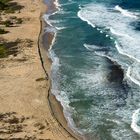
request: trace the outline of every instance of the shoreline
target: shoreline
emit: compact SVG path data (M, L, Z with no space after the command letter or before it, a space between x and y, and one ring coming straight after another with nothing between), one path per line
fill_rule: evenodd
M11 51L9 55L3 58L0 58L0 106L0 127L1 131L0 135L0 139L21 139L25 140L29 139L40 140L75 140L75 138L67 131L63 128L53 115L51 111L50 104L48 98L50 87L51 82L47 74L51 73L50 72L51 61L47 56L47 52L44 48L39 46L40 32L42 31L42 25L40 20L42 11L44 13L47 6L43 4L43 0L19 0L12 0L11 3L15 5L21 9L9 14L1 14L2 21L9 20L14 22L11 27L7 27L1 24L0 27L4 28L8 33L1 35L0 40L0 44L4 40L6 44ZM15 20L19 19L23 21L19 24L15 24ZM46 72L44 71L42 66L42 62L43 62L45 66ZM41 48L41 58L39 54L39 47ZM41 62L41 59L46 60Z
M39 37L40 35L39 42L39 47L40 45L39 49L40 55L42 62L43 68L48 77L50 83L50 87L48 91L48 95L47 97L49 102L50 108L50 112L51 110L52 115L64 130L66 131L73 137L77 140L81 140L83 139L81 135L80 137L80 134L73 132L73 130L70 130L72 129L68 127L67 121L65 117L63 112L63 108L61 104L51 92L51 81L50 76L49 76L51 72L50 71L52 63L52 60L47 56L47 61L49 61L50 65L49 64L50 69L46 68L44 64L45 60L46 60L44 55L44 57L41 56L46 54L43 53L43 51L47 51L47 55L48 54L48 52L50 48L53 44L53 40L55 39L55 35L52 35L52 34L48 32L47 34L46 32L46 36L49 36L49 39L47 43L47 48L43 49L44 44L42 41L43 35L45 35L43 30L44 28L49 26L48 23L45 22L43 18L42 20L42 15L47 14L47 10L44 9L42 13L41 14L40 18L41 26L41 31ZM56 8L55 5L53 4L54 7L52 8ZM42 3L45 5L46 5L43 1ZM43 57L45 59L44 61L43 62ZM56 9L53 11L55 12ZM41 51L42 48L43 50Z

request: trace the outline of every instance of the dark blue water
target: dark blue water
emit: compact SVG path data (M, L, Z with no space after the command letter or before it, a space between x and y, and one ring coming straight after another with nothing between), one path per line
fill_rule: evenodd
M62 104L64 108L64 113L69 125L73 130L82 134L86 139L91 140L95 139L104 140L140 140L140 97L140 0L71 0L67 1L65 0L59 0L59 10L53 15L49 16L49 22L54 26L57 31L56 34L55 41L50 52L50 56L53 60L52 69L52 92Z

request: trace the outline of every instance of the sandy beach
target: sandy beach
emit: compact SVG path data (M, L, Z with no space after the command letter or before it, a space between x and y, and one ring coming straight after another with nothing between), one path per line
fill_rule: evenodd
M8 140L12 139L35 140L35 139L39 140L73 140L75 139L65 128L67 128L67 124L62 113L62 109L58 110L57 114L61 113L60 118L66 123L63 123L64 127L56 120L51 110L50 103L48 100L48 96L50 87L50 80L47 76L43 69L39 54L38 47L38 40L41 28L40 19L40 15L46 7L43 5L42 0L25 0L17 1L19 0L14 0L14 2L21 6L20 10L10 14L5 14L1 15L2 20L15 16L22 19L24 21L19 25L11 27L6 27L6 30L10 32L0 36L0 41L6 40L9 44L9 46L12 45L13 53L9 55L5 58L0 58L0 139ZM46 57L45 65L47 74L49 75L51 63L49 59ZM48 53L44 54L44 56Z

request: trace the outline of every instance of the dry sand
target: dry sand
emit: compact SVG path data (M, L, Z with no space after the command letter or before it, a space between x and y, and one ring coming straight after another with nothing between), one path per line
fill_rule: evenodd
M16 56L10 55L6 58L0 59L0 139L4 139L7 140L12 139L17 140L21 139L26 140L26 139L33 140L37 139L37 140L41 139L48 140L74 140L75 138L70 135L56 120L52 114L50 108L48 98L48 93L50 84L49 80L46 80L46 75L42 67L38 50L38 38L40 31L40 22L39 18L42 10L42 0L13 0L16 2L25 7L16 13L2 16L3 19L7 19L11 16L19 17L23 19L23 23L15 27L5 28L10 32L7 34L1 35L1 39L5 39L9 42L15 42L18 38L19 42L15 46L17 52ZM46 58L47 71L50 72L50 61Z

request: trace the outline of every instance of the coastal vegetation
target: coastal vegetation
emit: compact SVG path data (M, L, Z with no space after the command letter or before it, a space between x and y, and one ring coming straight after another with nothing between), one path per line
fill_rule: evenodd
M4 21L2 21L1 20L0 25L4 25L6 27L11 27L19 25L17 24L22 24L23 20L21 19L23 18L11 17L10 18Z
M0 0L0 10L6 10L8 8L8 4L10 0Z
M24 7L11 0L0 0L0 34L4 34L9 33L9 29L6 27L15 27L19 25L17 24L21 24L23 21L23 19L21 18L19 18L15 16L4 16L7 15L9 13L11 13L20 12L20 8L21 9ZM20 41L18 39L12 42L9 42L5 40L1 39L0 42L0 58L8 57L6 56L13 54L11 55L16 56L18 51L18 47L17 46ZM4 17L6 18L3 18Z
M4 44L0 44L0 58L6 57L7 51L6 46L5 48Z
M8 42L4 41L0 43L0 58L2 58L6 57L10 55L16 56L18 52L18 44L22 41L18 39L13 42Z
M0 0L0 11L4 11L6 13L13 13L18 10L20 13L20 9L24 8L22 7L24 6L19 5L15 2L14 2L11 0Z
M3 25L5 25L5 27L11 27L13 24L13 22L9 20L7 20L3 22Z
M9 32L4 29L0 28L0 34L4 34Z

